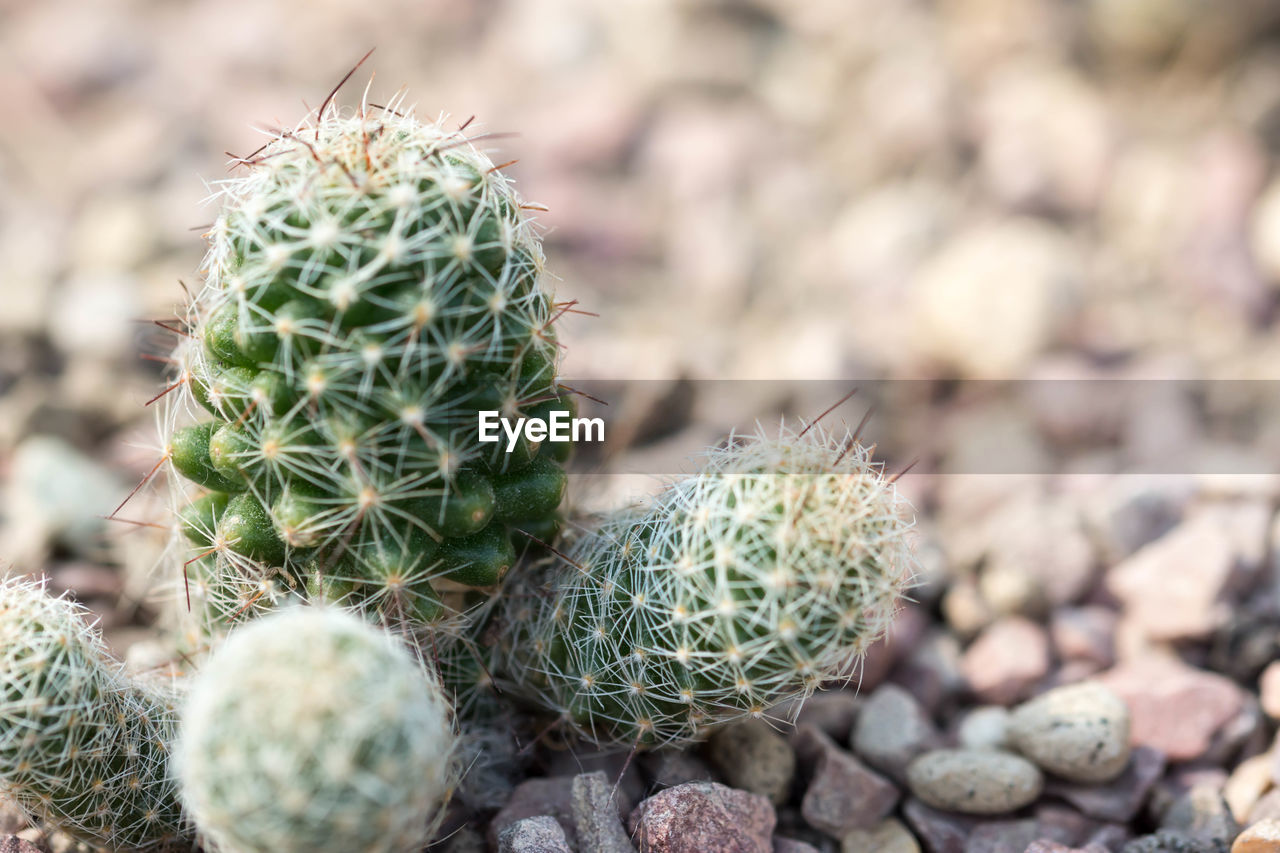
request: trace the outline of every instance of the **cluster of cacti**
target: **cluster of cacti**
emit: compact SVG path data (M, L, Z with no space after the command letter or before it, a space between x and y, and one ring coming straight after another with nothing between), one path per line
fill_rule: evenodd
M428 670L389 635L347 613L331 608L295 607L235 630L195 680L185 707L174 761L184 800L206 843L225 851L406 853L420 849L430 838L455 783L454 738L448 705Z
M528 542L552 542L559 529L567 443L518 441L513 450L479 441L479 411L541 418L572 406L556 382L555 306L541 285L542 251L511 185L460 131L417 121L392 105L351 115L330 108L241 161L245 174L221 183L204 287L189 305L164 458L200 492L178 479L187 596L219 646L193 685L178 727L172 691L131 681L109 662L75 607L22 582L0 585L0 783L23 805L94 843L146 850L192 843L179 798L208 848L229 851L410 851L428 841L457 783L459 761L498 771L482 725L507 714L511 698L549 714L589 741L645 746L696 740L710 727L807 694L852 666L887 626L911 574L910 523L894 485L855 438L816 428L748 439L709 453L704 470L673 483L651 501L616 513L566 547L507 574ZM401 630L440 623L446 584L495 588L499 594L440 632ZM459 749L451 711L430 665L454 695L468 746ZM178 427L194 399L213 419ZM288 598L327 604L275 612ZM416 661L402 643L423 642ZM366 622L395 627L398 640Z
M697 739L709 726L748 714L759 715L782 700L805 696L839 672L851 672L854 662L887 627L913 571L904 502L866 449L848 437L816 429L755 439L710 452L701 472L673 483L647 505L617 514L541 567L511 576L489 629L499 637L489 666L502 689L561 717L592 741L645 745Z
M151 851L186 849L190 842L173 782L168 774L168 757L176 722L176 694L170 685L129 678L107 654L99 635L88 622L88 610L70 601L45 595L43 585L16 577L0 581L0 792L33 814L92 846Z
M533 418L572 406L554 383L558 348L551 326L556 309L540 280L544 256L520 200L509 182L463 132L403 115L396 104L350 115L331 109L239 162L244 175L219 182L220 213L211 229L205 285L187 309L188 335L176 355L181 386L213 419L171 430L165 452L178 472L207 491L193 495L183 488L181 518L194 558L186 572L187 593L216 623L268 609L289 595L347 604L399 623L427 624L440 615L439 578L478 588L495 584L528 542L554 537L564 485L564 443L479 444L476 436L480 409ZM177 405L174 421L195 406Z

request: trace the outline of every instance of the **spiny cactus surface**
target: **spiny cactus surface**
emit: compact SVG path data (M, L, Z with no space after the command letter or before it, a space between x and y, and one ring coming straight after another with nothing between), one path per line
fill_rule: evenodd
M495 410L508 417L546 417L552 409L573 410L555 383L557 344L551 327L556 310L542 281L543 255L525 208L511 184L462 131L414 118L397 103L352 115L333 109L274 139L238 164L244 173L217 184L221 210L210 232L205 285L188 307L189 337L177 352L180 388L212 417L192 426L170 426L165 455L181 475L202 490L182 489L180 516L195 559L186 572L189 591L216 623L271 607L290 595L343 603L409 623L429 623L441 613L438 578L478 588L495 584L532 536L546 540L557 530L567 444L521 441L515 449L478 441L478 411ZM193 404L172 406L176 422Z
M703 471L669 486L648 505L617 514L539 570L511 578L496 609L497 643L490 666L504 689L562 717L590 741L644 744L690 741L702 737L707 727L748 714L760 715L783 699L807 696L824 681L849 669L889 624L912 574L909 508L867 450L847 436L832 436L815 427L805 433L756 438L709 454ZM471 657L449 662L461 682L481 680Z
M190 846L175 786L168 774L169 747L176 727L175 694L168 686L131 680L108 656L101 639L86 619L88 611L72 602L47 596L40 584L21 579L0 580L0 791L31 813L94 847L147 851L180 850Z
M453 735L448 707L433 676L389 635L338 609L295 607L233 631L194 682L183 712L180 739L175 749L175 765L184 800L204 839L218 851L408 853L426 844L454 784Z

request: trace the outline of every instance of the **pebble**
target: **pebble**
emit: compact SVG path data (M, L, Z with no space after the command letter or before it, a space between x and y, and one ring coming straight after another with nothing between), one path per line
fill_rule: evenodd
M48 544L58 541L87 556L92 556L95 543L100 541L104 523L102 519L127 495L129 489L95 461L59 439L37 435L23 440L13 453L9 471L7 519L3 530L5 558L19 565L39 563Z
M1273 785L1272 772L1272 757L1266 754L1259 754L1240 762L1231 773L1223 789L1223 795L1234 818L1241 823L1246 822L1252 808Z
M855 691L844 689L817 692L803 703L795 717L794 721L797 728L806 725L810 725L820 729L837 741L844 742L849 738L855 720L863 701Z
M748 719L719 729L712 736L708 745L708 757L729 786L767 797L776 805L784 803L788 798L795 771L795 755L789 743L764 720Z
M1133 619L1152 639L1172 641L1201 639L1208 636L1230 617L1230 594L1239 584L1237 552L1229 531L1217 516L1207 514L1189 520L1110 569L1106 577L1107 589L1120 600L1126 616Z
M894 683L881 686L868 698L860 711L852 732L852 746L855 753L873 767L886 773L899 781L905 781L906 767L918 754L940 745L939 736L923 707L908 691Z
M1193 841L1225 848L1241 831L1222 796L1220 788L1211 784L1200 784L1194 786L1176 800L1166 811L1160 823L1160 830L1176 832Z
M997 705L977 707L967 712L961 721L957 730L957 739L960 746L966 749L1008 750L1010 713L1008 709Z
M1052 343L1067 315L1065 308L1078 281L1077 254L1058 231L1030 219L1010 219L977 225L957 235L921 268L912 283L909 301L911 316L911 345L968 376L979 378L1004 378L1016 374L1032 357Z
M716 783L694 782L663 790L641 802L628 818L628 828L638 848L646 853L703 853L714 850L718 853L772 853L772 832L776 822L774 810L767 798L730 788Z
M799 731L795 740L796 751L811 775L801 803L801 813L809 825L837 839L850 831L874 826L891 812L899 799L899 792L891 782L867 767L851 754L841 749L828 737L817 729L807 727Z
M687 782L702 781L714 781L714 773L708 764L696 755L689 752L676 750L661 750L641 754L637 759L654 789L673 787Z
M935 750L919 757L908 767L908 780L912 793L927 804L936 808L968 814L999 814L1016 810L1034 801L1042 791L1043 779L1039 770L1027 760L1013 754L975 750Z
M1273 788L1256 802L1250 810L1246 822L1251 824L1265 820L1273 820L1280 821L1280 788Z
M506 828L522 819L540 816L550 816L557 820L565 830L570 843L577 843L573 833L574 824L571 793L573 778L566 776L528 779L516 786L509 800L490 822L488 834L490 847L497 847L500 836Z
M1231 848L1231 853L1280 853L1280 821L1274 820L1264 820L1249 826L1237 836Z
M966 844L965 853L1021 853L1038 838L1039 832L1036 820L1006 820L986 822L976 827Z
M1124 771L1130 756L1129 732L1130 726L1129 711L1123 700L1110 689L1095 681L1057 687L1021 705L1012 712L1009 723L1009 738L1016 749L1046 771L1072 781L1089 783L1110 781Z
M841 853L902 853L920 853L920 847L916 839L902 822L895 818L888 818L871 828L864 830L855 830L844 835L841 841Z
M1053 612L1050 619L1050 635L1055 653L1063 661L1084 661L1100 669L1112 666L1115 662L1115 635L1117 616L1114 610L1099 606L1062 607Z
M559 823L551 816L535 816L518 820L505 827L498 835L497 853L572 853L564 832Z
M1131 739L1134 745L1150 746L1165 754L1170 762L1191 761L1204 755L1218 731L1241 713L1245 705L1245 692L1228 678L1161 657L1147 657L1143 659L1125 663L1101 675L1099 679L1123 699L1131 713Z
M773 844L772 853L820 853L819 849L806 842L776 835L773 839Z
M1133 748L1128 766L1118 777L1105 784L1081 784L1051 778L1046 782L1045 793L1066 801L1086 815L1101 820L1128 822L1138 814L1155 784L1160 778L1166 766L1164 754L1148 747L1140 746Z
M603 770L575 776L570 787L571 811L578 847L600 853L636 853L621 823L617 795Z
M30 826L30 821L25 811L17 803L0 794L0 835L13 835Z
M1262 709L1266 714L1274 720L1280 720L1280 661L1274 661L1266 666L1259 678L1259 696Z
M975 817L934 809L915 797L908 797L903 808L903 815L924 849L932 853L964 853L966 840L981 821Z
M1021 617L1006 617L985 629L964 652L961 666L970 690L979 701L989 704L1011 705L1028 695L1036 684L1047 675L1050 664L1049 645L1045 631L1037 624Z

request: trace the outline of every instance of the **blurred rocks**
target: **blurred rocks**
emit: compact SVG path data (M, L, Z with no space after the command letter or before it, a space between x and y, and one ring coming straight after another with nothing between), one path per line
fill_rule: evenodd
M631 814L627 824L637 848L648 853L696 853L714 849L734 853L772 853L771 838L776 819L773 809L766 798L733 789L714 783L688 783L659 792L641 802Z

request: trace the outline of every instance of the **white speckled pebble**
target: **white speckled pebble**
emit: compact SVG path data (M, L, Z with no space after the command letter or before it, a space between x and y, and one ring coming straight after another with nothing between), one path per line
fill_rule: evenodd
M1013 811L1034 801L1042 790L1043 778L1036 766L1018 755L991 750L933 750L915 759L908 768L908 783L914 795L933 808L971 814L996 814Z
M1001 706L980 706L967 713L960 723L957 734L957 738L961 747L969 749L1008 749L1008 732L1009 710Z
M1097 682L1084 682L1056 688L1019 706L1011 715L1009 726L1010 740L1015 747L1044 770L1071 781L1091 783L1108 781L1118 776L1128 764L1130 753L1130 713L1124 701L1112 690Z

